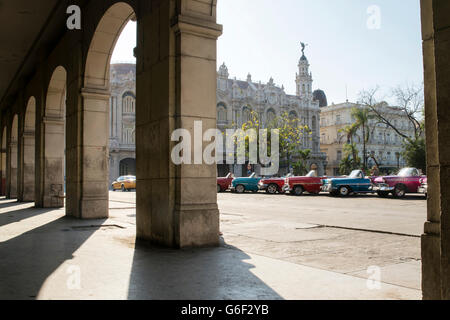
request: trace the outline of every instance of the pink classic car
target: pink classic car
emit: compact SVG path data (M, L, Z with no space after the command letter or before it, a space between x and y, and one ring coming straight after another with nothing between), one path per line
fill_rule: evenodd
M392 193L395 198L401 198L405 197L406 193L418 193L421 185L421 181L427 177L422 175L421 175L418 169L414 168L403 168L396 176L392 176L378 177L373 180L375 185L374 189L380 197L386 197Z

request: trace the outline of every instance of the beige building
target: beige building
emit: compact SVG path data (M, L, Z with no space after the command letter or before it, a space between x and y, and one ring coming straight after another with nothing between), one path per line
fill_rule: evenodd
M327 154L328 166L325 174L329 175L348 174L339 172L339 165L344 155L344 146L347 142L347 135L340 131L355 121L351 114L354 107L361 108L363 106L353 103L348 102L340 104L336 104L321 108L320 135L321 147L321 151ZM402 149L403 138L396 133L392 128L380 123L375 119L371 119L369 123L370 135L369 141L366 145L366 154L368 166L371 167L377 164L382 171L394 171L406 165L405 161L401 155ZM382 110L386 117L402 132L410 136L414 136L414 130L404 113L399 108L387 106ZM354 138L361 159L363 159L363 138L362 131L359 129Z

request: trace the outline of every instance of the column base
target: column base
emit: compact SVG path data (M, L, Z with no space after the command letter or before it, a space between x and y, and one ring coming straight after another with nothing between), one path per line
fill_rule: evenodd
M441 278L440 276L441 272L440 249L440 236L435 234L424 234L421 238L422 267L422 292L424 300L441 300Z

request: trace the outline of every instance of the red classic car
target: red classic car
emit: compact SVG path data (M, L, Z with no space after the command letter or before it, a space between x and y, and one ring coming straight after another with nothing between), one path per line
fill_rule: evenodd
M379 177L374 180L375 188L374 186L374 191L376 191L380 197L388 197L392 193L394 197L399 198L405 197L406 193L418 193L421 185L421 180L426 178L426 176L421 175L418 169L414 168L404 168L395 176L391 176Z
M299 176L295 177L289 177L285 179L285 184L282 190L286 192L288 191L292 194L299 196L306 192L313 194L318 194L321 192L321 188L323 183L323 181L327 177L318 177L315 170L309 172L306 176L300 177Z
M218 193L223 192L229 189L234 177L232 173L230 173L225 177L221 177L217 178L217 191Z
M276 194L277 192L282 193L284 193L283 188L285 181L286 177L278 178L280 177L274 177L272 178L265 178L261 180L258 184L259 191L260 190L264 190L269 194Z

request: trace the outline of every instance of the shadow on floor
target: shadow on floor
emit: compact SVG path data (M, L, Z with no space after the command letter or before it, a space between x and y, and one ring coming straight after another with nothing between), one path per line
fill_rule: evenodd
M79 224L79 220L63 217L22 234L14 238L0 243L0 299L17 299L21 300L34 299L38 296L40 290L46 279L64 262L73 258L73 254L97 229L94 228L90 230L82 232L71 232L67 228L68 225L75 224ZM13 220L3 220L9 223L18 222L26 218L50 212L52 210L38 209L31 208L17 211L12 211L8 213L13 215Z
M184 250L171 250L153 247L136 246L134 255L129 287L128 299L135 300L147 300L151 299L160 300L168 299L173 300L255 300L262 299L279 300L284 299L251 272L253 265L245 260L251 259L246 253L236 248L228 247L222 242L221 248L212 248Z
M103 274L99 274L98 278L106 278L115 283L121 283L124 278L130 280L116 288L119 296L134 300L152 299L159 300L170 299L174 300L209 299L283 299L275 291L252 273L253 265L246 261L251 258L245 253L235 248L226 247L223 243L221 247L215 248L184 250L175 250L139 245L124 247L113 241L115 234L109 235L103 231L103 236L89 242L89 255L82 255L78 249L99 230L105 220L85 221L60 216L48 210L31 208L8 212L6 217L0 217L4 232L19 233L16 237L0 243L0 299L37 299L47 279L64 263L74 258L74 253L78 250L76 259L81 260L85 266L94 263L85 274L94 273L93 282L88 284L89 290L95 289L96 295L89 298L103 299L102 293L111 298L104 282L96 282L95 273L102 269ZM21 229L20 220L49 213L55 220L20 234ZM103 264L125 266L132 262L131 272L126 268L102 268ZM123 255L113 254L118 248ZM95 242L106 240L109 244ZM85 293L81 293L80 297L86 297ZM101 266L97 257L101 257ZM58 287L63 291L68 288ZM60 296L56 290L55 297ZM12 225L16 221L20 225ZM126 250L131 250L129 255Z

